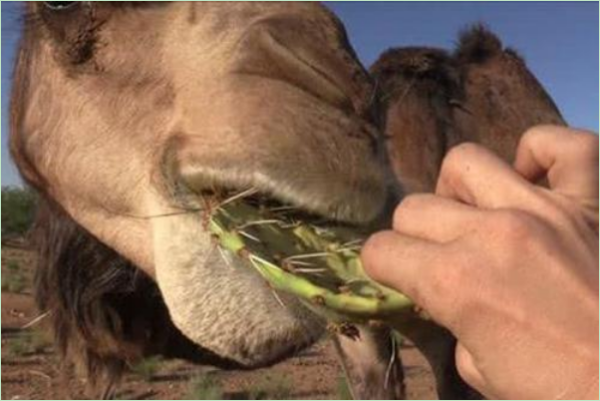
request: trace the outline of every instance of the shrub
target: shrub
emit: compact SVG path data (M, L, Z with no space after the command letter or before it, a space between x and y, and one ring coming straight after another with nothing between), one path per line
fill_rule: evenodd
M154 356L143 359L131 367L131 371L135 374L139 376L146 381L152 381L160 369L162 361L162 358L158 356Z
M2 187L1 192L1 224L2 228L1 233L3 238L8 235L11 236L23 235L27 233L31 226L34 218L37 201L36 195L32 190L15 187Z
M9 354L20 357L31 355L42 352L51 344L51 341L45 333L38 331L27 331L22 333L18 336L8 341L8 348Z
M292 392L293 385L291 379L285 375L272 374L265 377L258 383L255 384L248 392L248 399L253 400L285 400L289 399Z
M27 288L28 284L27 278L21 270L18 262L10 259L7 263L7 271L2 275L1 279L1 287L2 291L14 293L20 293Z

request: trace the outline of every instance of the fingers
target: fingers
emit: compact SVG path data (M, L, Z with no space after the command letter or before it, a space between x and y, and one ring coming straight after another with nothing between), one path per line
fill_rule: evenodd
M429 194L421 194L407 196L394 213L393 227L397 232L410 236L438 242L448 242L456 239L478 225L482 217L482 213L477 209L453 200Z
M458 291L460 285L456 282L459 278L461 269L456 269L449 256L446 246L429 241L404 235L391 231L385 231L373 235L362 248L361 259L366 273L373 279L387 286L395 289L405 294L421 307L427 311L435 321L451 329L450 321L454 316L454 308L448 305L456 305L456 297L461 295L463 291Z
M534 182L547 175L551 189L566 195L581 199L598 198L598 182L599 144L597 136L591 133L557 126L539 126L528 130L521 139L517 151L514 167L519 173L529 181Z
M410 296L417 292L416 285L425 275L425 271L430 268L432 259L436 246L430 242L399 234L392 231L382 231L370 237L361 250L361 257L366 272L374 279L383 284L400 290Z
M462 144L452 149L446 157L443 163L436 191L438 195L458 200L485 209L518 208L534 212L536 208L535 201L538 197L534 187L520 175L509 165L491 152L477 145L471 144Z

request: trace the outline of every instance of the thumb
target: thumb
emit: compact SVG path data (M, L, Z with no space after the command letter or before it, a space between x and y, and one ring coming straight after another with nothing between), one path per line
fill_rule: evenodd
M551 189L574 198L598 198L598 167L599 159L598 138L595 134L584 131L555 126L540 126L531 129L524 134L518 146L514 167L521 175L530 181L535 181L546 175Z
M576 201L586 215L591 217L597 228L598 222L598 194L599 190L598 181L599 147L598 136L590 132L555 126L538 126L527 131L523 136L519 144L514 165L515 170L530 182L534 182L546 176L551 190Z

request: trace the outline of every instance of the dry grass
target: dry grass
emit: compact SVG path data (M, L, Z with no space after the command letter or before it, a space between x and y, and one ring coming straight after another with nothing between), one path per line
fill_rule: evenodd
M353 398L347 381L346 377L342 376L338 378L337 389L337 395L336 399L341 400L353 400Z

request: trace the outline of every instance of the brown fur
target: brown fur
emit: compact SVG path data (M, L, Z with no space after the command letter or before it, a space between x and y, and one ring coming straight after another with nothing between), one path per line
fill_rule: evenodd
M483 26L478 25L461 35L458 47L453 54L459 65L464 96L460 102L461 107L453 107L453 121L462 141L475 142L494 150L507 161L512 162L520 136L528 129L536 125L545 124L565 125L565 122L555 104L541 84L527 67L525 62L515 50L504 47L500 39Z
M459 35L458 46L454 53L455 58L461 63L482 63L493 57L502 53L503 49L503 45L499 38L483 25L479 24L464 30Z
M385 128L392 166L406 192L430 192L434 190L442 159L451 147L466 141L475 142L493 150L508 161L512 160L519 138L530 127L540 124L565 124L555 104L515 50L504 47L500 39L483 25L476 25L460 33L457 47L451 54L442 49L422 48L399 48L387 50L371 68L371 72L378 81L384 104L382 110L386 123Z
M371 72L377 81L382 97L382 118L385 122L388 152L394 172L405 192L418 192L431 191L436 183L439 166L448 147L456 141L452 124L452 111L448 104L461 96L461 90L458 69L450 55L442 49L408 47L387 50L371 68ZM423 163L424 159L430 162Z

